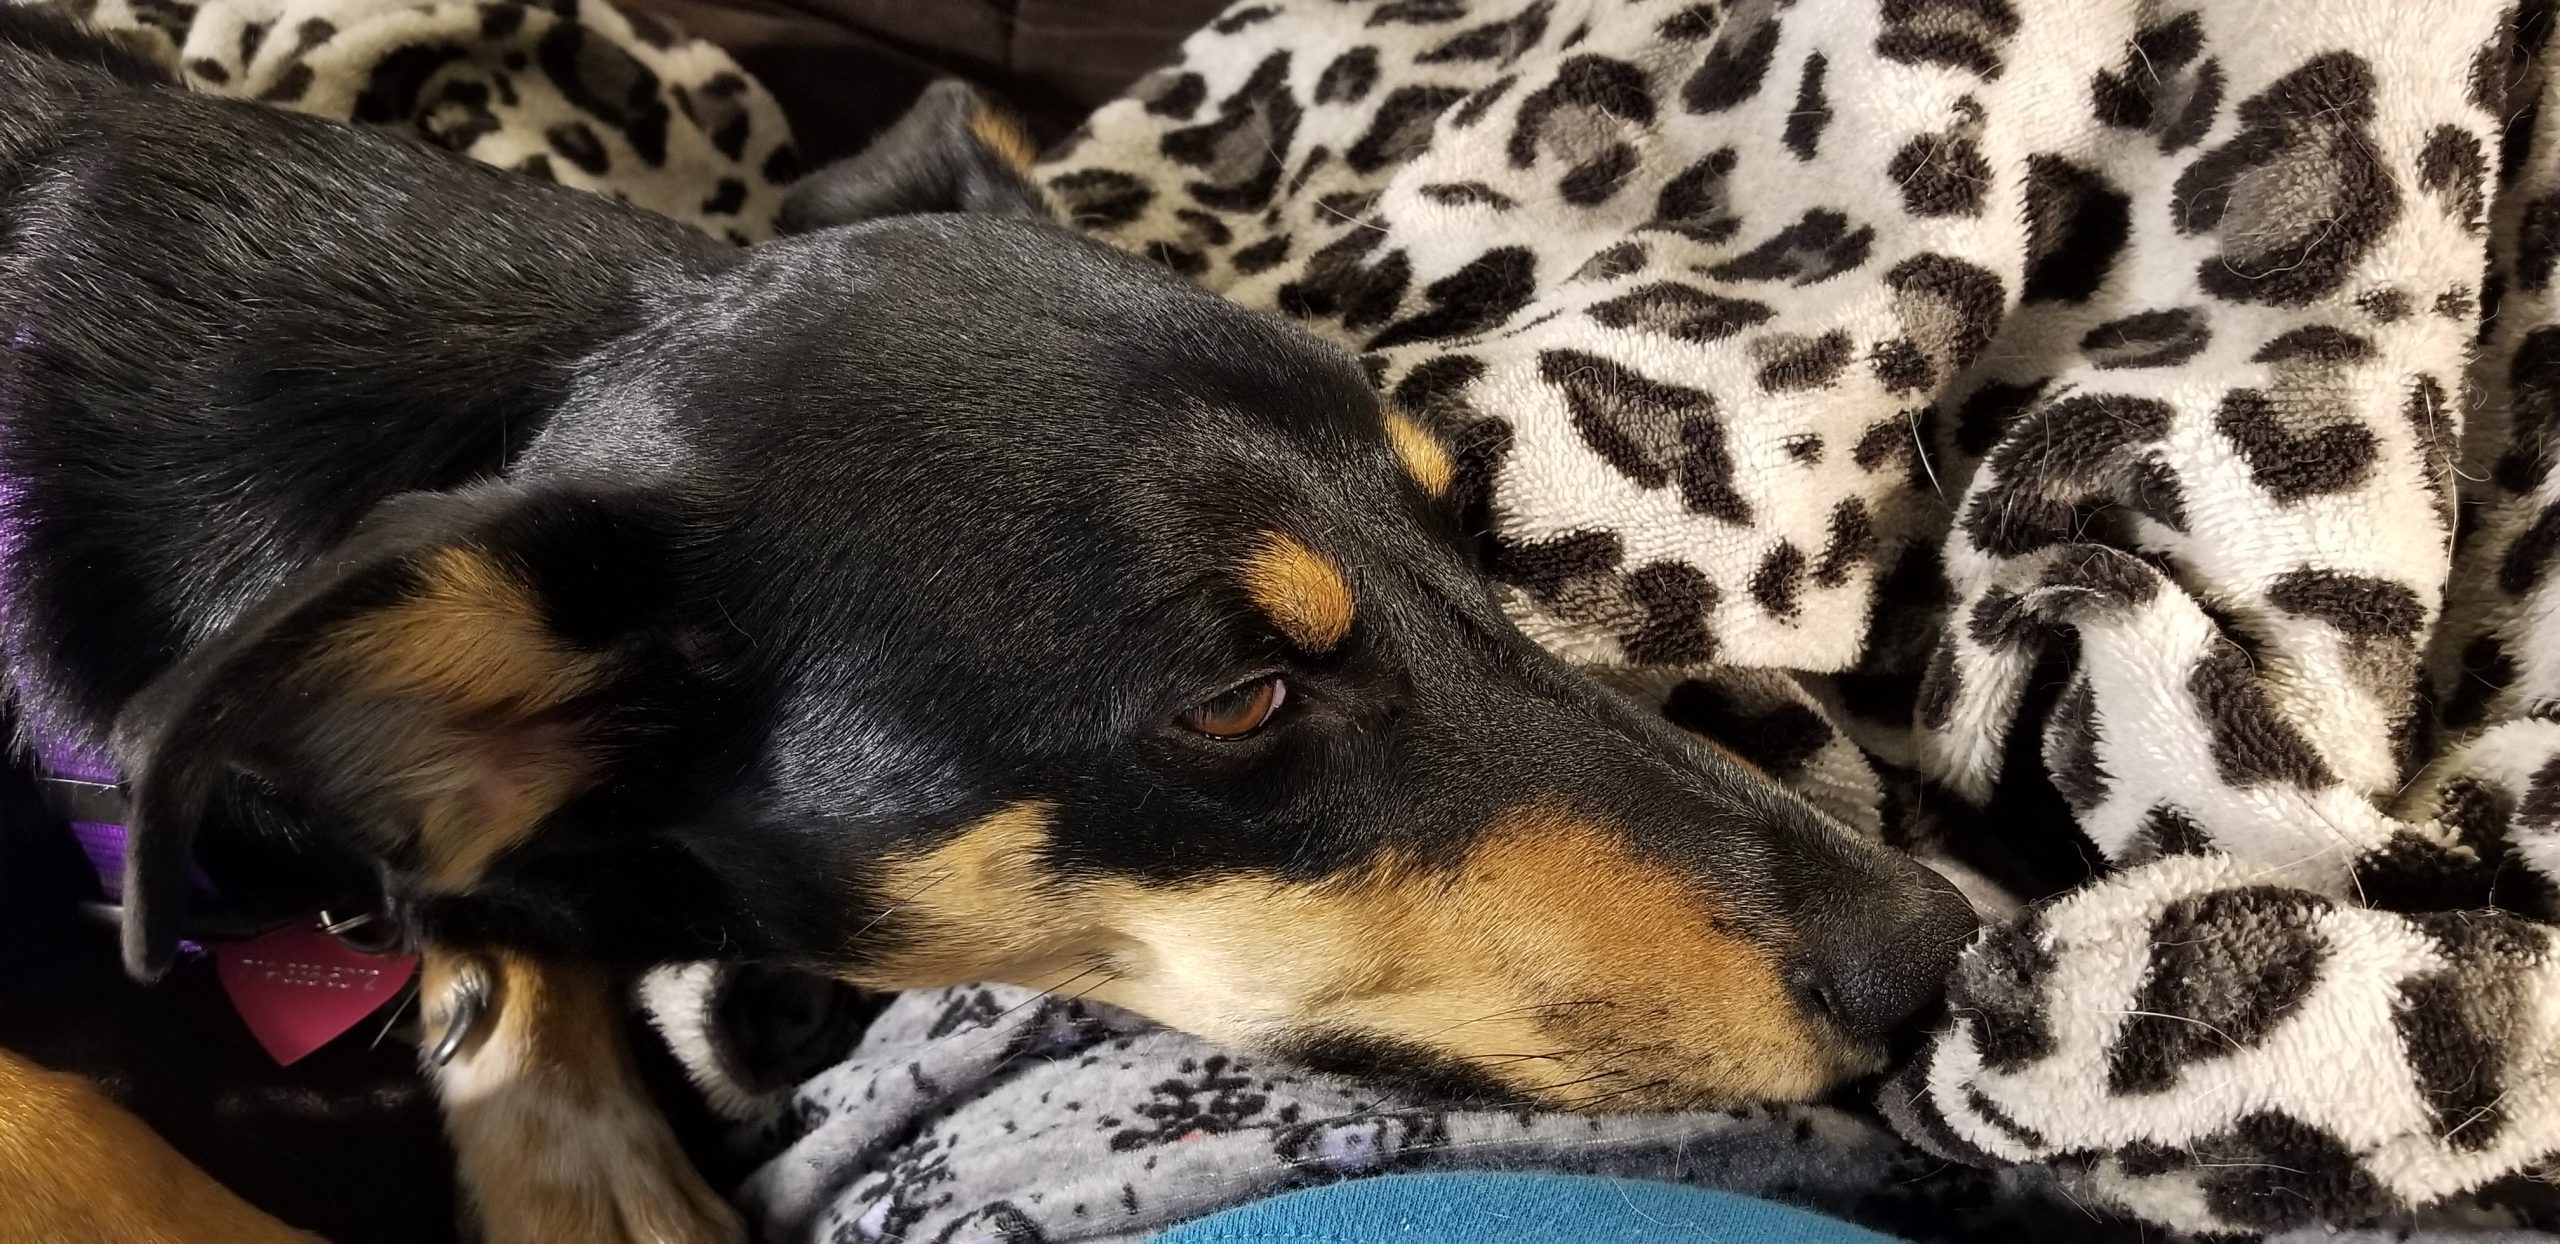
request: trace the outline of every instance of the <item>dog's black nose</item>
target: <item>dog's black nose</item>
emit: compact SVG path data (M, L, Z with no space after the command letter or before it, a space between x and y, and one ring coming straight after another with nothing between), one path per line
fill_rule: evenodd
M1889 1043L1934 1011L1961 949L1979 928L1978 917L1954 886L1932 870L1917 865L1862 894L1837 896L1820 918L1806 922L1803 947L1790 967L1790 980L1807 1009L1824 1017L1845 1036L1862 1042Z

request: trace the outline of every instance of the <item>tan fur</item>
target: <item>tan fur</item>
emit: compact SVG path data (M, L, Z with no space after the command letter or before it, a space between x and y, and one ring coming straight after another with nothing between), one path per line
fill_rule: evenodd
M422 996L429 999L430 1032L442 1029L443 1011L464 974L486 979L490 1011L453 1060L436 1074L462 1183L482 1226L485 1244L743 1244L745 1232L739 1217L702 1182L639 1081L624 1034L619 990L601 973L507 954L473 961L431 949L422 963Z
M416 810L427 885L446 891L466 889L494 857L523 842L548 815L592 778L593 762L570 725L544 720L542 715L599 686L609 672L605 657L572 649L549 632L532 587L483 552L456 547L436 552L420 569L418 590L405 600L342 625L325 640L313 670L344 694L415 707L387 744L401 798Z
M0 1050L0 1240L50 1244L319 1244L319 1237L298 1231L247 1204L186 1159L143 1123L81 1078L47 1070Z
M891 864L883 925L904 950L848 974L870 988L917 988L991 978L1085 994L1212 1038L1267 1048L1310 1033L1336 1030L1412 1043L1467 1061L1506 1084L1559 1105L1628 1109L1808 1097L1855 1070L1798 1016L1771 952L1727 928L1713 898L1665 867L1638 857L1606 826L1552 807L1526 808L1492 829L1452 868L1391 856L1356 874L1309 883L1237 878L1176 887L1058 877L1040 865L1048 810L1026 802L997 813L935 850Z
M1045 803L1025 802L1008 806L966 828L938 849L887 861L880 886L881 901L889 909L876 930L890 933L896 947L848 975L854 983L880 990L937 986L982 979L987 964L1004 963L1015 977L1037 975L1071 958L1082 931L1082 919L1061 896L1050 902L1048 875L1038 856L1047 839L1050 809Z
M1312 653L1328 652L1348 637L1356 615L1356 598L1334 561L1292 536L1275 532L1264 533L1242 563L1239 577L1249 599L1293 645Z
M433 553L419 569L417 590L405 600L342 625L329 638L323 660L375 693L421 695L461 712L527 715L591 689L604 673L601 658L565 647L545 628L543 610L530 585L486 554L469 548L446 548Z
M1455 472L1453 460L1438 440L1405 415L1390 411L1385 416L1385 427L1390 443L1406 472L1427 495L1437 498L1447 494L1453 483Z
M1009 111L982 99L968 121L968 130L981 144L1019 171L1028 173L1037 161L1037 147L1023 122Z

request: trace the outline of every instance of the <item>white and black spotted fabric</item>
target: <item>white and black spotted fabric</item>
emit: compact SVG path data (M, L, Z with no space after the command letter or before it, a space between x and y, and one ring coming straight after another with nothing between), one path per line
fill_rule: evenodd
M483 162L622 199L742 244L770 237L780 195L799 172L789 127L777 103L722 50L599 0L50 0L105 30L127 33L197 90L243 96L313 114L395 128Z
M2097 862L2097 880L1988 934L1961 969L1956 1022L1887 1094L1893 1119L1930 1150L1976 1165L2049 1164L2092 1199L2190 1233L2460 1217L2540 1183L2560 1143L2560 965L2550 924L2560 859L2560 419L2560 149L2549 86L2550 0L1728 0L1274 0L1238 5L1044 166L1058 210L1086 230L1361 351L1382 390L1451 440L1489 560L1545 643L1650 686L1674 718L1717 735L1868 832L1961 855L1981 846Z

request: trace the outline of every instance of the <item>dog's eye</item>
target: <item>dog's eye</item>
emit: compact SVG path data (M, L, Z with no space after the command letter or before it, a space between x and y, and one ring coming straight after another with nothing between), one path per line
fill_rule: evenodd
M1250 736L1264 727L1275 715L1287 697L1286 683L1278 677L1268 677L1230 690L1184 713L1180 719L1183 725L1212 739L1233 740Z

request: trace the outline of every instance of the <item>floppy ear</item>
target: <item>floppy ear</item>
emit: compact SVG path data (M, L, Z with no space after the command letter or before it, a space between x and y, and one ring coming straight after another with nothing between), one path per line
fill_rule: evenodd
M1047 217L1046 203L1027 175L1038 154L1029 133L1014 114L963 81L945 78L929 86L909 111L861 152L812 173L793 188L778 211L777 227L787 235L887 216L928 213L963 212Z
M636 498L501 484L395 499L356 535L222 635L200 647L138 695L118 719L110 744L131 781L123 953L135 976L155 978L174 956L196 834L230 784L245 774L270 785L427 896L460 892L563 809L607 780L618 754L666 728L694 670L662 604L666 523Z

